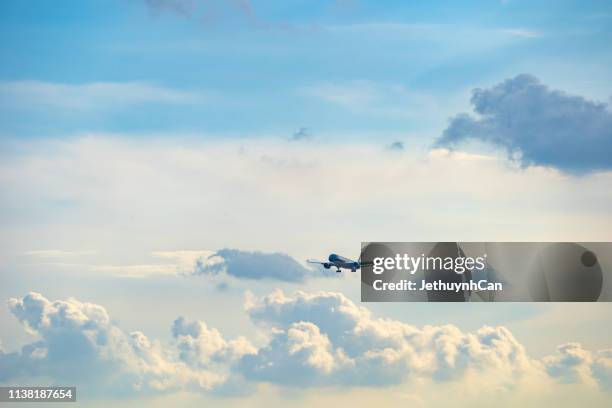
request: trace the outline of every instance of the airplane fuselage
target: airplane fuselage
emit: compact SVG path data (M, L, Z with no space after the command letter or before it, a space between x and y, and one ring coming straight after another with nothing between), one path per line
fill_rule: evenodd
M328 258L330 264L324 264L325 267L328 268L332 266L337 268L338 272L341 269L349 269L354 272L361 267L360 266L359 262L351 260L347 258L340 256L336 254L330 254Z

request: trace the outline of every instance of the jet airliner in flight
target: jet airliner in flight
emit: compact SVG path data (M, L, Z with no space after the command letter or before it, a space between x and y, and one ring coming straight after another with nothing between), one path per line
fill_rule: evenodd
M354 261L336 254L330 254L327 261L320 261L308 259L307 262L310 263L314 263L322 265L324 268L329 269L333 267L337 268L336 272L341 272L341 269L349 269L353 272L355 272L364 264L359 261Z

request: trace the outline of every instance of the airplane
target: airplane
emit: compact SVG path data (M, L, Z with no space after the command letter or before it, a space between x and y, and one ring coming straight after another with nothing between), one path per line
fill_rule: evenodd
M311 263L321 264L325 269L329 269L333 267L337 268L336 272L341 272L342 268L351 270L351 272L356 272L360 267L364 265L361 261L354 261L344 257L331 253L328 258L328 262L309 259L306 262Z

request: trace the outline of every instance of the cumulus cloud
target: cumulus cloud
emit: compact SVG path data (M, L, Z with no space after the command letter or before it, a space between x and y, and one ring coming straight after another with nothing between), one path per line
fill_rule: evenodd
M144 333L137 331L126 333L114 324L102 306L73 299L50 301L39 293L32 292L21 298L13 298L8 301L9 311L30 331L41 339L26 345L18 352L8 353L0 352L0 381L39 377L51 378L59 383L66 380L73 383L94 382L102 389L112 390L122 394L145 390L161 392L185 389L196 390L211 390L222 385L227 377L227 362L254 350L244 338L226 342L215 329L210 329L202 322L188 322L183 318L177 319L173 328L175 343L171 346L164 346L157 341L151 341Z
M236 278L257 280L264 279L268 279L289 282L303 282L308 276L326 276L322 273L320 273L305 267L290 256L282 253L272 253L252 252L233 249L223 249L211 255L199 258L196 262L194 270L194 274L199 275L218 275L223 273Z
M606 389L610 389L612 385L612 349L601 350L595 353L585 350L579 343L568 343L559 346L556 355L544 358L544 362L548 373L551 377L555 378L564 383L581 383L593 385L599 383Z
M229 342L224 339L219 331L213 328L208 328L205 322L197 321L190 321L183 317L179 317L174 322L172 328L173 337L177 340L177 347L180 351L179 358L186 364L200 368L207 367L212 363L225 363L229 361L235 361L245 355L250 354L254 354L256 350L245 337L240 337Z
M549 383L555 379L571 382L608 384L610 380L610 352L603 350L594 358L589 357L590 353L581 349L576 355L581 357L573 369L578 372L578 376L564 375L572 360L567 356L570 348L560 347L560 356L549 357L542 361L530 358L525 349L507 328L485 326L473 333L464 333L452 325L416 327L403 322L373 317L368 310L355 304L340 293L327 292L311 293L298 292L293 296L287 296L280 290L249 304L247 311L253 321L273 329L272 341L254 354L243 357L241 364L245 377L254 381L268 381L291 385L386 385L402 383L409 378L431 379L437 383L481 375L485 384L496 387L509 387L521 382Z
M416 327L401 321L374 317L369 310L354 303L340 293L330 292L306 293L300 291L289 297L279 290L264 297L247 302L246 311L252 321L269 337L258 349L244 337L228 340L217 330L200 321L179 317L172 324L172 340L168 345L151 339L138 330L127 334L112 321L103 306L71 299L52 301L37 293L30 293L22 298L9 300L8 305L14 316L39 339L16 352L0 351L0 382L48 378L58 383L67 382L78 384L93 383L103 392L110 390L118 393L194 391L239 394L261 382L294 387L362 386L371 387L405 384L408 380L413 384L431 383L478 384L479 390L514 390L520 386L548 387L553 385L576 384L609 390L612 383L612 349L590 352L574 342L559 346L557 354L540 359L533 359L507 328L485 326L474 332L464 332L452 325Z
M507 378L537 376L542 374L538 363L528 357L523 346L503 327L483 327L475 333L464 333L452 325L436 327L430 326L420 329L403 322L374 318L368 310L356 305L340 293L324 292L313 294L298 292L291 298L278 291L250 306L248 312L252 320L275 328L271 343L256 354L243 358L242 365L246 377L256 381L266 380L292 384L317 385L327 384L380 385L398 384L410 377L431 378L437 381L456 379L473 372L494 372ZM289 375L298 368L315 373L304 379Z
M292 323L284 330L273 331L273 337L267 346L259 350L256 355L245 356L240 363L240 369L247 379L272 383L297 386L306 385L312 386L317 385L321 386L329 385L329 377L343 367L351 367L354 363L347 358L342 349L336 349L326 334L322 333L319 327L309 322L300 321Z
M487 142L504 149L512 159L518 160L523 166L538 165L553 167L572 173L580 173L612 169L612 158L609 153L612 149L612 113L606 104L592 101L549 88L532 75L523 74L507 80L489 89L474 89L471 100L476 116L463 113L453 118L441 137L435 142L438 147L455 147L465 141L471 139Z

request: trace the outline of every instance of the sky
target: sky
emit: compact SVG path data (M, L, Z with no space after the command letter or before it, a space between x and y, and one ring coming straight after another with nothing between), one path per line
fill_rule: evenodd
M612 7L608 1L415 1L95 0L89 1L6 1L0 3L0 384L76 384L82 406L253 405L371 404L445 406L449 394L459 406L508 405L607 406L612 398L612 309L607 303L408 304L360 303L359 276L309 268L306 258L325 258L331 251L357 259L361 241L612 241L612 171Z

